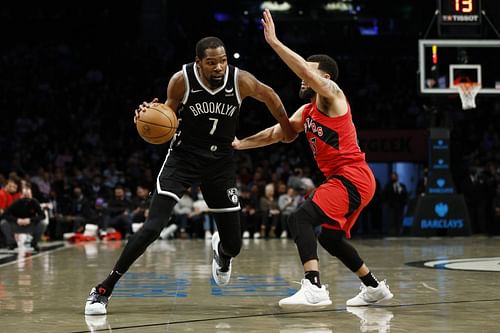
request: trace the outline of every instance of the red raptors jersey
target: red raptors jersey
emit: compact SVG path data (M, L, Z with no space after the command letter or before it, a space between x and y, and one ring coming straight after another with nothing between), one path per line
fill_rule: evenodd
M361 151L357 141L356 129L352 121L352 116L349 104L347 113L338 117L329 117L319 111L315 103L309 103L303 108L302 118L306 135L308 141L319 168L327 178L333 175L340 175L350 173L343 168L349 166L354 166L359 163L365 165L365 154Z

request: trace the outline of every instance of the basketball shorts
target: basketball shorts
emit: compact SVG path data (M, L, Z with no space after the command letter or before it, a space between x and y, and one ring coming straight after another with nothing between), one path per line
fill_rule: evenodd
M184 147L177 149L170 149L157 178L156 189L158 194L169 196L178 201L185 192L188 187L198 184L205 200L211 212L225 212L236 211L240 209L238 192L236 186L236 168L233 156L233 151L215 152L208 150L201 150L196 147Z
M317 188L312 196L312 202L330 219L320 225L325 228L340 230L345 232L346 238L350 238L350 231L360 214L362 210L371 200L375 192L376 185L374 176L368 166L351 169L348 175L333 175ZM324 216L319 217L324 221Z

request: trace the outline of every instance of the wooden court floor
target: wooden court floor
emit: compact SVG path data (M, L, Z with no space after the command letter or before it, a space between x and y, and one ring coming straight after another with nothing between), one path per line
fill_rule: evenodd
M359 292L359 280L335 259L321 249L319 253L322 270L322 283L328 284L333 305L317 311L283 310L278 307L277 300L292 294L298 289L302 271L294 243L290 240L246 240L240 256L233 261L233 274L230 284L222 289L211 282L211 253L210 240L157 240L136 263L120 282L111 298L107 316L86 317L83 313L85 299L91 287L108 274L122 247L122 242L94 242L71 245L57 244L36 255L0 253L0 312L0 333L47 332L216 332L220 333L239 332L322 333L347 332L500 332L500 238L475 236L464 238L430 238L354 239L353 243L378 279L386 279L395 296L390 305L377 307L346 309L345 301Z

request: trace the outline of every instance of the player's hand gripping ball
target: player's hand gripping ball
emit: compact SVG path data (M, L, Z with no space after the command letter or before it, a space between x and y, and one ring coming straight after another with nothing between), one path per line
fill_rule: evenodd
M162 144L171 140L176 132L178 125L178 120L174 110L165 104L161 103L151 103L145 110L139 113L139 116L136 121L136 127L139 134L146 142L153 144Z

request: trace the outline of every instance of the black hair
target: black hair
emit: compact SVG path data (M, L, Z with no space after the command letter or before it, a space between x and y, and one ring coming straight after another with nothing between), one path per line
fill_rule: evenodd
M334 59L327 55L321 54L315 54L317 55L312 55L307 58L308 63L309 62L315 62L319 63L318 69L325 72L329 74L332 80L335 81L338 79L339 72L337 63Z
M225 49L225 46L221 39L211 36L203 38L197 42L196 47L196 55L199 59L203 59L206 56L205 51L207 49L213 49L217 48L222 47Z

